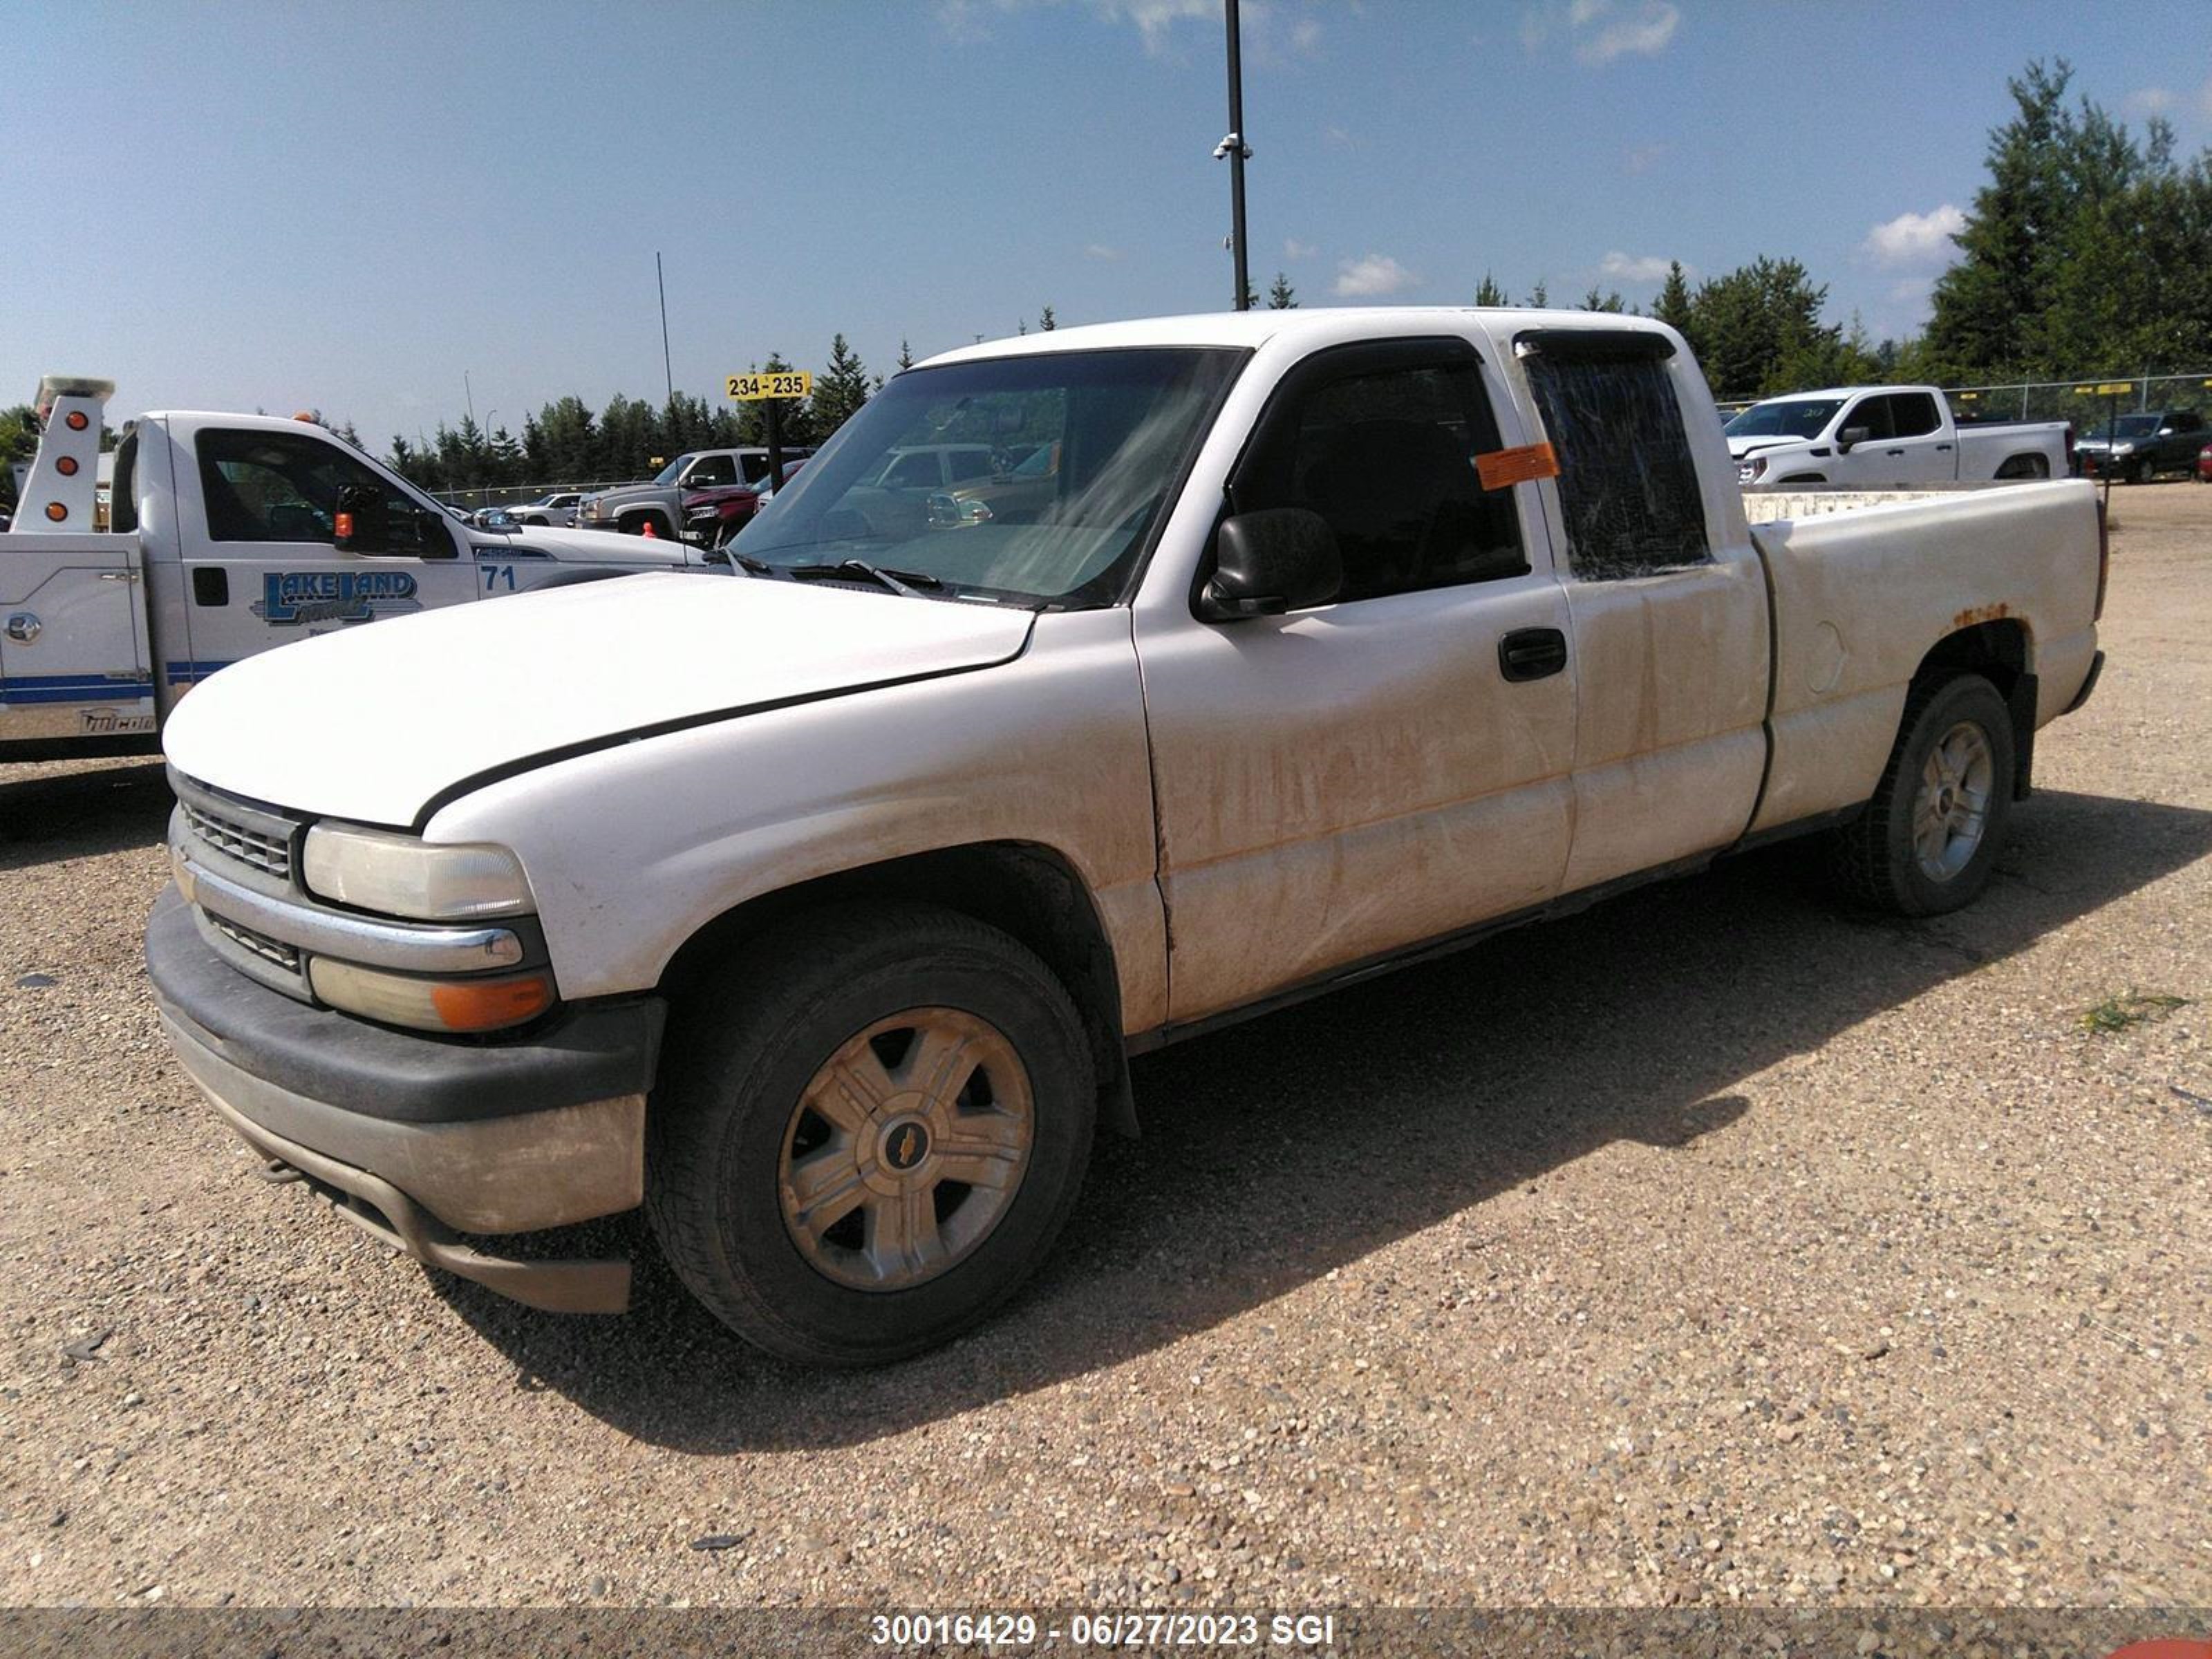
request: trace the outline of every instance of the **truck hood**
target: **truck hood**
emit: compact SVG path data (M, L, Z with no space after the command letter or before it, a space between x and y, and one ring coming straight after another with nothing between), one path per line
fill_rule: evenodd
M913 678L984 668L1018 656L1032 627L1029 611L776 580L653 572L429 611L305 640L234 664L195 688L177 708L165 732L164 752L179 770L218 788L283 807L377 824L411 826L441 793L485 772L652 730L739 715L768 704L830 696Z
M1728 438L1729 449L1732 459L1741 459L1749 454L1783 447L1808 447L1812 441L1780 435L1771 436L1761 435Z
M474 556L482 561L543 556L563 562L633 566L641 570L682 566L686 561L685 545L678 541L634 536L613 531L532 526L507 533L474 529L468 532Z

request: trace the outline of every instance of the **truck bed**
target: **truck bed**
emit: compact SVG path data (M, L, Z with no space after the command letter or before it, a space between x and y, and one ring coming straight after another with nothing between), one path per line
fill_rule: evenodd
M1746 492L1753 540L1772 582L1777 632L1769 717L1774 737L1770 775L1754 832L1850 807L1871 795L1893 745L1913 673L1937 641L1973 629L1977 646L2035 676L2033 723L2039 727L2071 705L2091 671L2099 570L2096 490L2072 480L1978 489L1882 492Z

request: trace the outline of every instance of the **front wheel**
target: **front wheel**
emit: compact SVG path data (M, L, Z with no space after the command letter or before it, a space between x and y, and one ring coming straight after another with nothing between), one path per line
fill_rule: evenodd
M1844 890L1863 902L1910 916L1943 914L1969 903L1987 883L2008 819L2014 785L2014 747L2009 710L1990 682L1975 674L1916 685L1908 699L1899 735L1876 793L1859 818L1835 834L1832 842L1832 868Z
M2154 464L2150 459L2145 458L2136 463L2132 482L2137 484L2148 484L2154 481Z
M823 911L769 932L736 954L681 1015L652 1111L647 1167L648 1212L669 1261L693 1295L739 1335L775 1354L805 1363L880 1364L942 1342L986 1316L1015 1291L1048 1249L1072 1207L1091 1149L1096 1093L1086 1033L1067 993L1042 961L1007 934L947 909L896 904Z

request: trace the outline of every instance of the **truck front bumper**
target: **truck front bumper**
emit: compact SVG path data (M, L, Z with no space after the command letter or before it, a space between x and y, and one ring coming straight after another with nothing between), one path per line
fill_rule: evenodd
M529 1258L490 1254L460 1236L527 1233L621 1212L642 1202L644 1106L656 1066L665 1005L652 999L572 1010L532 1036L517 1043L472 1044L404 1034L301 1003L246 978L211 954L175 887L158 902L147 928L147 961L166 1031L180 1063L229 1127L268 1161L273 1178L304 1180L356 1224L390 1246L532 1306L567 1312L623 1312L628 1303L631 1267L628 1261Z

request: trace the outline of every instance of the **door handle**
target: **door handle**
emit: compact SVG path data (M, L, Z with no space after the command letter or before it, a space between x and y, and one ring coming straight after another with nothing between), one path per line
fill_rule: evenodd
M1950 451L1954 446L1948 443L1942 443L1935 446L1936 453L1946 453Z
M1517 629L1503 635L1498 646L1501 676L1509 682L1517 683L1538 680L1560 672L1567 664L1567 645L1563 631L1547 627Z
M135 582L138 580L137 573L126 570L97 572L100 580L128 583Z
M1884 452L1887 456L1893 457L1901 456L1906 452L1902 448L1888 449Z

